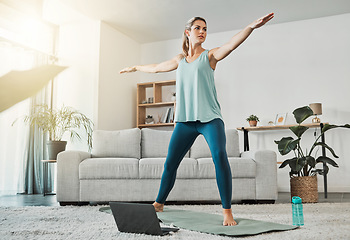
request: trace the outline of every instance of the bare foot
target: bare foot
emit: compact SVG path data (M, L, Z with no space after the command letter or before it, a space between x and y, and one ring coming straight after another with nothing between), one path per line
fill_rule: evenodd
M223 209L223 214L224 218L223 225L226 226L232 226L237 225L236 221L233 219L232 210L230 209Z
M161 203L154 202L153 205L155 209L156 212L163 212L164 204L159 204Z

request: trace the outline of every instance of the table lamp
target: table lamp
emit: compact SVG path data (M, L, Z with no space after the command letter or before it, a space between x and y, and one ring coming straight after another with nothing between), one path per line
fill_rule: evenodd
M316 116L318 115L322 115L322 104L320 103L313 103L309 104L309 106L312 110L314 114L316 117L312 119L312 122L315 123L320 123L320 119Z

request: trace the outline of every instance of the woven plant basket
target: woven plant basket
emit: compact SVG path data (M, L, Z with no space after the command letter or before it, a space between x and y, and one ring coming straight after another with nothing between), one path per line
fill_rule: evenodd
M302 200L303 203L317 203L318 201L318 193L317 176L315 175L316 176L311 176L295 177L290 179L291 194L291 198L294 196L299 196Z

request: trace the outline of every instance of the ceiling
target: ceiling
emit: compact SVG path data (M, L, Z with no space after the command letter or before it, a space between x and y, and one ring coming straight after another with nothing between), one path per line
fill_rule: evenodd
M262 16L271 12L275 12L275 18L268 24L275 24L329 16L347 13L350 13L350 0L88 0L58 0L72 8L93 19L104 21L116 29L140 43L152 42L180 38L187 20L194 16L202 16L207 20L208 32L213 33L240 29L244 27L254 20Z

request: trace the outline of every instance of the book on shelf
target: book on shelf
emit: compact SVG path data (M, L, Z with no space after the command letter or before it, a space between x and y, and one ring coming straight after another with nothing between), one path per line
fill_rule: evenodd
M167 108L161 120L162 123L170 123L173 119L174 113L174 109L172 108Z
M167 117L166 123L170 123L171 121L172 108L169 108L168 114Z
M174 120L174 109L172 106L170 116L170 122L173 122Z
M169 109L168 107L162 117L161 121L162 123L166 123L167 118L169 110Z

